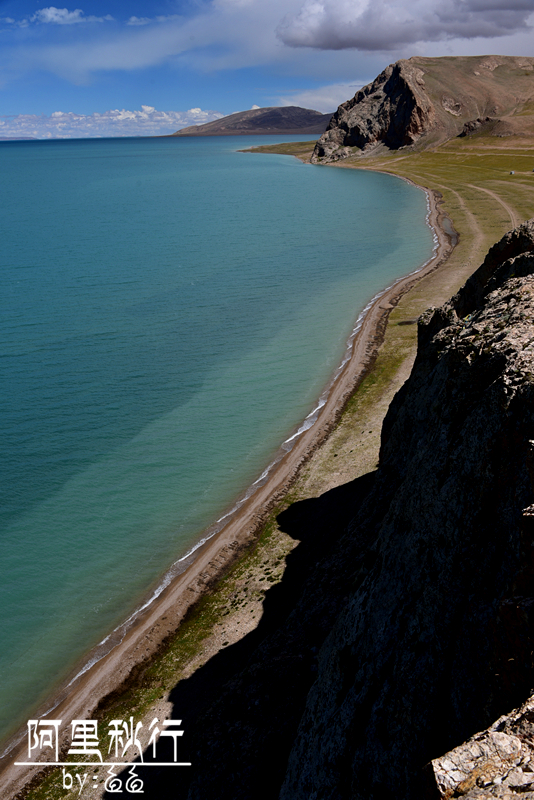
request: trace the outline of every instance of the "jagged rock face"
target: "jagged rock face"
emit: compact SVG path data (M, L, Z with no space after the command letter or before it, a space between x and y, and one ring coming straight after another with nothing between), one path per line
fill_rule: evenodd
M425 796L424 764L455 746L525 699L534 683L534 572L532 527L523 523L523 510L533 502L531 441L534 437L534 226L532 222L508 235L492 249L483 265L451 302L422 316L420 323L419 350L412 374L393 402L383 427L379 474L373 491L348 530L358 537L362 528L374 528L374 541L352 577L352 593L320 653L318 678L310 691L290 758L281 797L286 800L357 798L364 800Z
M351 154L350 147L365 148L382 142L393 149L412 144L436 123L432 104L425 91L422 71L407 61L399 61L382 72L373 83L363 88L350 100L340 106L332 118L327 130L317 143L312 159L313 164L322 159L334 161Z

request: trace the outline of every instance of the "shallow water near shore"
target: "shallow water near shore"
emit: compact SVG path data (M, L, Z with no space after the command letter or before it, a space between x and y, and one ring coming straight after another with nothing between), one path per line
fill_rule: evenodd
M237 149L272 142L272 137L207 138L0 143L0 183L8 202L1 221L2 431L0 572L0 736L6 736L25 720L81 657L127 617L171 564L190 550L205 529L230 509L236 497L261 475L284 440L291 436L311 411L342 358L357 316L376 293L429 260L433 235L425 223L426 199L422 191L388 175L312 167L289 157L238 153Z

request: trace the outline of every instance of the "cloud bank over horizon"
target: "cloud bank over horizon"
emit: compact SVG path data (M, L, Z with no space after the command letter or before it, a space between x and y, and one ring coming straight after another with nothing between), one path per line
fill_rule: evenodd
M323 50L357 49L364 51L380 50L385 51L420 42L434 42L454 39L497 38L530 28L527 20L534 12L534 0L306 0L296 14L286 16L276 30L281 42L291 47L308 47Z
M32 138L41 139L90 138L167 135L190 125L200 124L222 118L224 115L216 111L204 111L197 107L184 112L158 111L154 107L142 105L141 110L132 111L116 109L87 115L57 111L48 116L44 115L30 115L0 116L0 139Z

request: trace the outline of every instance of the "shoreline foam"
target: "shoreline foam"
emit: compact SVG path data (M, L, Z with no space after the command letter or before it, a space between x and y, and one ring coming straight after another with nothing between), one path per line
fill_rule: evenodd
M371 367L390 311L413 284L443 263L452 251L449 235L440 222L444 215L438 207L438 195L408 180L424 192L427 200L426 222L433 231L434 245L432 256L424 264L376 294L359 314L348 339L344 356L315 407L291 436L283 442L274 459L227 513L214 523L190 551L174 563L151 594L128 619L101 641L77 666L74 674L40 710L39 716L44 716L59 708L61 717L70 719L88 716L101 700L124 681L134 665L147 658L146 649L140 654L140 644L161 620L172 609L175 613L172 629L177 628L188 610L225 571L239 553L253 539L272 509L287 491L303 465L333 429L347 401ZM11 793L16 792L39 772L40 768L33 768L18 776L13 764L22 748L25 730L10 738L0 758L0 772L7 780ZM154 654L170 631L165 630L158 640L155 636L150 643L150 655ZM105 653L98 655L98 649L110 640L114 643ZM183 570L175 572L178 564L183 564Z

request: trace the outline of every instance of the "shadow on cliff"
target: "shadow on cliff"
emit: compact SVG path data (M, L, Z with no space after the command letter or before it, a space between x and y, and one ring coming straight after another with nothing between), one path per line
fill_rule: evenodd
M316 655L341 608L348 590L347 580L329 579L325 570L327 591L318 595L318 608L310 610L309 619L290 623L291 633L280 643L277 633L298 610L297 605L312 574L326 562L375 483L376 473L371 473L329 491L320 497L295 503L277 517L280 528L300 543L289 555L282 581L268 590L263 603L263 614L257 628L236 643L220 651L189 678L178 683L171 691L172 719L181 720L182 737L177 739L177 762L192 762L192 767L136 767L135 771L144 783L144 797L156 800L164 798L186 799L192 785L191 797L239 800L256 798L260 787L262 797L277 798L284 776L288 757L309 689L316 676ZM157 746L157 762L174 762L173 739L161 737ZM125 787L132 775L126 770L117 776L122 782L122 796L134 796ZM144 753L144 762L152 761L152 747ZM110 798L116 793L107 791L103 797ZM227 715L229 703L232 711L230 720Z

